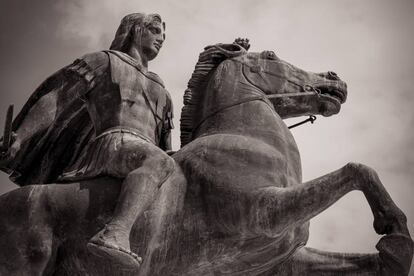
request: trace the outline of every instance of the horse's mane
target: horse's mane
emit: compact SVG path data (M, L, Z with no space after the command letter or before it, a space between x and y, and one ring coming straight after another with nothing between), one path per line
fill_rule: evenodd
M192 137L194 122L197 108L200 103L204 89L204 85L210 72L217 68L220 63L229 58L241 55L246 52L249 47L247 39L238 39L232 44L218 44L205 47L203 52L200 54L193 73L188 83L187 88L184 93L184 105L182 109L180 121L180 129L181 133L180 137L181 141L181 148L193 140Z

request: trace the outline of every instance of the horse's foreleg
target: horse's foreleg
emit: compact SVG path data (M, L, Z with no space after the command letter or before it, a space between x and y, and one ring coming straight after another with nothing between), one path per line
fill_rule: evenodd
M349 275L356 276L361 275L368 276L372 275L373 276L383 275L381 272L380 258L378 254L361 254L345 253L327 252L307 247L303 247L295 252L290 258L280 265L273 271L274 275L287 276L303 275L312 276L320 276Z
M252 198L250 219L257 221L255 222L251 221L251 225L267 225L269 230L274 233L279 233L289 227L304 223L330 206L344 195L353 190L359 190L363 192L369 203L374 215L374 225L377 232L381 234L390 233L402 233L409 236L407 228L405 215L397 207L381 183L375 171L363 165L350 163L343 167L343 168L311 181L298 185L285 188L271 187L263 188L256 192L256 196Z
M380 234L401 233L409 236L406 217L403 212L399 209L393 201L380 180L377 173L373 169L361 164L350 163L346 167L351 171L352 179L356 184L359 190L363 192L370 206L374 216L374 227L377 233Z
M388 267L389 271L404 270L409 269L413 254L413 244L406 225L406 218L402 211L396 206L380 181L375 171L367 166L353 163L349 163L344 167L334 172L300 185L286 188L268 187L260 190L251 203L255 208L251 208L251 225L260 225L266 233L277 234L290 227L304 223L330 206L336 201L351 190L359 190L363 192L372 210L374 217L374 226L376 231L381 234L390 234L380 240L377 246L380 252L380 258L384 267ZM396 248L393 244L400 244Z
M358 188L353 178L352 171L346 166L338 170L318 178L305 183L285 188L281 188L272 186L258 190L255 196L251 198L252 202L251 214L250 218L257 221L249 225L257 225L266 226L267 230L271 233L277 234L289 227L295 226L306 222L330 206L347 193Z
M380 253L368 254L342 253L320 251L316 249L305 247L298 250L288 259L272 272L276 275L309 275L307 276L350 275L354 276L361 275L367 276L371 275L376 276L382 275L386 276L391 275L408 275L410 267L410 262L407 263L407 257L403 253L395 254L396 251L403 252L407 252L411 250L407 248L412 244L411 239L404 235L390 234L382 238L376 246Z

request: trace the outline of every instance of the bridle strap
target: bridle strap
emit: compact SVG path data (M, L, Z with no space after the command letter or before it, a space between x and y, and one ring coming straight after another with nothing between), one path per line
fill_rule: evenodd
M312 89L312 91L306 92L289 93L279 94L275 94L265 95L261 96L267 98L265 99L278 98L289 97L302 96L313 95L317 95L320 93Z
M249 102L259 100L265 102L268 106L274 110L274 108L271 104L268 99L276 98L291 97L310 95L319 95L318 90L314 89L314 90L307 92L288 93L282 94L278 94L262 95L241 99L237 101L221 107L216 110L211 112L201 120L197 124L193 129L193 133L209 118L225 110L238 105ZM316 120L316 116L309 116L311 117L304 121L288 127L290 129L305 123L309 121L312 123Z

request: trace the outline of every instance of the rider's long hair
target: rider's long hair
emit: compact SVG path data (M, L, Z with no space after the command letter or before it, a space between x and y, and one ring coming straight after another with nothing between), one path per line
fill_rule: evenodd
M164 30L165 28L165 24L162 20L160 14L151 14L147 15L143 13L131 13L133 14L126 15L121 21L120 25L117 30L115 37L110 46L110 50L115 50L120 51L125 53L128 52L131 43L134 36L135 27L137 26L140 28L145 28L153 22L157 22L162 23Z

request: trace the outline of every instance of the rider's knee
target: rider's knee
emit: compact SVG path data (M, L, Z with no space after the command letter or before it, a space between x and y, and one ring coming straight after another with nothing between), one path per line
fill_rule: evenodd
M161 160L161 164L162 168L169 172L173 172L175 168L175 163L174 159L169 156L165 154L162 158Z
M150 162L153 167L163 171L167 174L171 174L175 169L175 163L174 159L173 159L164 152L160 153L158 153L153 155L150 157L151 161Z

